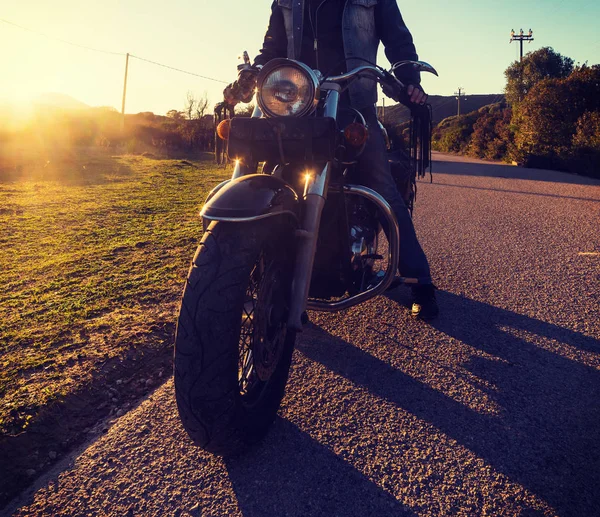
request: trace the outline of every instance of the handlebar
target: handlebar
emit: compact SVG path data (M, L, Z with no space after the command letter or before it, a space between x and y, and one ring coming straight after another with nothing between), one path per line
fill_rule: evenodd
M401 81L385 70L373 65L362 65L348 72L340 75L327 77L322 81L325 82L341 83L356 78L362 74L368 73L375 76L378 81L384 83L390 83L395 86L402 88L406 87Z
M368 74L373 76L382 86L385 94L399 101L397 97L402 95L402 91L405 89L406 85L391 73L404 66L413 66L416 71L423 72L428 72L438 76L437 72L432 66L425 62L419 61L406 60L395 63L392 67L391 72L389 72L373 64L366 65L362 65L344 74L325 78L322 82L340 83L352 80L357 78L362 74Z
M386 76L390 76L390 74L384 70L372 65L362 65L348 72L340 75L327 77L323 82L331 82L338 83L346 81L351 79L359 75L364 73L369 72L376 76L381 81L387 80Z

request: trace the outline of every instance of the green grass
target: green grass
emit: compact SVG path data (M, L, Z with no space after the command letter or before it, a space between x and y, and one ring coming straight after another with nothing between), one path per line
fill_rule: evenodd
M177 304L189 263L202 232L198 211L209 190L230 174L206 161L159 160L137 156L110 157L88 150L51 163L37 161L16 169L0 169L0 399L0 433L16 434L27 427L46 405L81 390L108 361L125 356L137 347L165 346L152 339L156 331L175 322Z

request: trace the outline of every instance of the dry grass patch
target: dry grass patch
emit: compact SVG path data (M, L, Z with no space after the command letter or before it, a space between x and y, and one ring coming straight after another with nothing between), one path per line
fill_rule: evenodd
M22 167L0 167L0 285L4 286L0 293L0 432L5 440L25 431L52 407L90 390L112 370L127 360L139 361L170 348L177 304L189 263L201 234L198 210L210 188L227 177L228 171L214 168L209 161L158 160L139 156L113 157L88 151L75 155L71 152L64 160L37 160ZM115 399L107 392L107 405Z

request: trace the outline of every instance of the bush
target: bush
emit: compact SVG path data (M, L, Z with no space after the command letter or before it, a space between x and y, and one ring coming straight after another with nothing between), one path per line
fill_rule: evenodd
M578 120L576 126L576 132L573 138L573 142L572 153L569 165L572 172L576 172L600 178L600 112L596 111L592 112L587 111Z
M585 65L573 69L573 62L550 49L546 48L528 55L522 64L513 64L506 72L508 82L506 91L508 99L513 101L511 108L501 103L483 107L477 112L460 117L450 117L442 121L433 131L433 148L440 151L466 154L480 158L513 160L530 167L570 171L600 177L600 65L589 66Z
M573 146L576 148L580 148L590 150L600 151L600 111L591 112L587 110L578 120L576 124L576 131L573 137Z
M540 82L531 90L523 101L513 109L513 123L516 127L515 142L515 154L530 166L567 170L572 168L568 165L574 154L574 147L581 145L583 149L590 149L587 144L594 141L596 118L600 108L600 66L588 67L584 66L575 70L569 77L562 79L547 79Z
M474 112L466 115L449 117L445 119L434 129L432 137L432 146L434 150L453 153L465 153L469 145L474 123L478 119L479 113Z
M513 142L513 136L510 124L513 110L500 103L480 108L479 113L479 118L473 123L473 130L467 151L470 156L492 160L504 160L508 158L509 150Z

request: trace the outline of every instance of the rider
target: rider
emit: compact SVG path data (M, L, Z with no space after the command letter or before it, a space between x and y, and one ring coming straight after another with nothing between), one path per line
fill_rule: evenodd
M241 73L236 83L225 89L224 95L227 102L234 104L239 100L247 102L251 99L256 71L271 59L285 57L298 60L328 75L341 74L367 62L375 63L379 42L383 43L386 55L390 62L418 59L412 37L403 20L395 0L275 0L272 5L269 24L260 53L255 59L253 69ZM369 138L358 164L358 181L381 194L393 208L398 221L401 238L399 269L403 276L419 278L419 285L412 287L414 300L412 314L426 320L435 318L439 312L428 262L415 233L412 220L392 177L382 133L378 123L375 104L377 99L376 83L367 77L354 81L342 96L340 106L349 105L363 113L369 129ZM407 86L406 96L409 103L424 105L428 97L420 86L420 74L409 67L401 67L395 75Z

